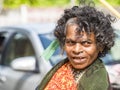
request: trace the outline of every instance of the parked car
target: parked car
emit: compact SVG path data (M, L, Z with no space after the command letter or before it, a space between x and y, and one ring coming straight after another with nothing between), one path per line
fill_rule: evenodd
M7 27L9 26L1 27L0 30L0 38L2 46L0 52L0 90L35 90L36 86L40 83L41 80L44 76L51 68L58 60L59 62L59 56L61 59L59 52L59 47L49 61L47 61L43 58L41 56L42 53L50 43L54 40L53 31L55 24L53 23L42 23L44 24L26 25L17 26L13 26ZM54 61L54 59L57 59L57 61ZM3 44L2 42L3 40Z
M107 55L104 57L102 59L105 64L106 69L107 69L110 80L111 85L113 88L113 90L120 90L120 30L119 25L120 21L116 22L113 26L114 29L115 27L115 33L116 35L115 40L115 44Z

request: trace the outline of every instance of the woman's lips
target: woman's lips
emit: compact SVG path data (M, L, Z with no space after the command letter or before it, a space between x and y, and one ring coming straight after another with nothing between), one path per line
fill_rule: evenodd
M77 64L81 64L85 63L87 59L85 58L87 57L73 57L73 62Z

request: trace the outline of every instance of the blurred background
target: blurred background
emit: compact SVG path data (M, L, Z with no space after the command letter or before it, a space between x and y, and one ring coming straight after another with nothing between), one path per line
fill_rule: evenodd
M51 68L53 66L61 60L67 56L61 55L60 47L59 49L58 47L52 57L49 54L49 61L48 59L48 52L46 52L46 50L50 50L52 48L46 49L53 40L55 39L53 35L53 30L57 21L61 16L62 15L65 8L68 8L80 4L79 0L0 0L0 33L1 39L0 43L1 45L0 50L1 48L0 55L0 90L12 90L34 90L37 86L44 76ZM115 29L116 27L115 33L117 37L115 39L115 44L113 48L107 56L102 59L104 60L106 68L110 77L110 82L112 86L114 89L112 90L120 90L120 37L120 0L92 0L90 1L94 1L97 8L105 13L109 13L116 17L119 22L115 24L115 23L112 24ZM28 24L25 27L24 24ZM48 61L45 61L45 59L48 60ZM91 0L87 0L85 1L89 1ZM4 26L6 27L1 27ZM10 26L12 27L7 27Z
M24 23L31 23L48 22L56 22L58 18L62 15L63 11L63 9L70 7L74 5L79 5L79 0L0 0L0 26L8 25L12 25ZM102 3L102 1L106 1L110 5L116 10L119 12L120 12L120 0L93 0L96 4L97 7L103 11L108 12L113 14L108 8L108 6L107 6Z

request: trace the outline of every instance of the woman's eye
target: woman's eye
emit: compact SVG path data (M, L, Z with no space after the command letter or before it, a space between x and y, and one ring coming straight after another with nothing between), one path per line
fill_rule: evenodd
M66 45L74 45L75 43L76 42L69 40L67 40L65 41Z
M92 43L90 42L86 41L81 43L85 46L88 46Z

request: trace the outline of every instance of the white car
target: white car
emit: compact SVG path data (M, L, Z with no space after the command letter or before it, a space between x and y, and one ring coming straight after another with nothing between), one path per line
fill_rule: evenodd
M54 61L54 59L60 59L58 58L60 54L56 51L50 60L46 61L41 55L46 47L54 40L53 32L52 34L55 24L53 23L40 23L42 24L28 25L15 26L7 27L9 26L1 27L0 30L0 37L4 37L0 54L0 90L35 90L35 89L40 82L41 80L44 76L51 68L51 67L60 60ZM58 48L57 50L59 50Z

